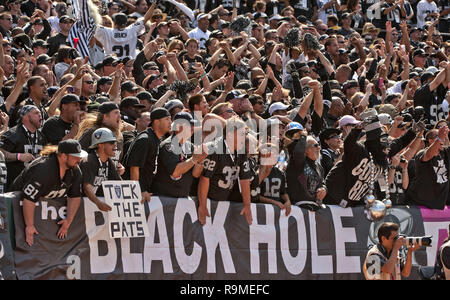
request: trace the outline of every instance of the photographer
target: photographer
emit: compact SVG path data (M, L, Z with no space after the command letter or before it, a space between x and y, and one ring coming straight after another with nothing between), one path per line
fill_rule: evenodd
M378 244L372 247L369 251L363 265L363 271L364 275L367 280L401 280L402 277L409 277L412 265L412 253L417 250L420 246L417 244L407 249L407 254L401 249L406 243L405 237L399 235L399 225L394 223L384 222L378 230Z
M439 249L437 254L435 266L435 270L439 279L441 279L450 280L450 232L449 230L449 235L443 242L443 243ZM449 228L450 230L450 225Z

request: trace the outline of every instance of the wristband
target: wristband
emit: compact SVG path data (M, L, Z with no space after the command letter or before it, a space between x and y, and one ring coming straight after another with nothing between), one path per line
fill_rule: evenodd
M20 153L17 153L17 159L19 162L20 158Z
M207 73L205 72L200 76L200 80L201 79L205 76L206 76Z

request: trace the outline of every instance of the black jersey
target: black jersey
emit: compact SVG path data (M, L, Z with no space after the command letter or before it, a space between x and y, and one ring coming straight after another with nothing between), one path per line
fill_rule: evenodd
M258 160L253 157L248 158L248 159L250 167L250 193L251 203L255 203L259 202L259 197L261 189L260 188L258 171L259 167ZM236 183L233 188L232 192L229 197L229 201L238 202L243 202L242 195L240 191L239 187Z
M62 180L60 179L59 162L55 153L48 156L38 158L25 168L22 172L14 181L11 188L12 191L22 191L24 195L22 196L26 199L33 202L37 202L42 197L48 199L61 198L65 197L74 198L81 197L81 189L82 175L79 167L67 170Z
M422 150L416 155L415 160L416 175L414 179L410 184L407 192L408 200L410 200L417 205L422 205L434 209L444 209L448 198L449 188L449 183L448 179L449 175L450 155L450 148L447 147L436 156L426 162L421 161L426 151Z
M7 169L5 161L5 157L3 153L0 150L0 194L2 194L6 191L7 175Z
M194 148L190 141L187 141L181 146L176 136L172 135L163 141L159 147L158 166L157 173L152 185L152 192L154 195L158 195L179 198L184 197L188 197L190 193L192 183L194 178L192 174L192 168L187 172L176 178L172 177L172 175L175 170L177 165L191 158Z
M260 186L261 188L261 195L267 198L278 201L283 203L285 202L281 199L281 195L287 194L287 184L286 177L285 173L278 168L277 167L273 167L269 175L262 181Z
M442 103L445 98L446 90L441 84L436 89L431 92L429 83L424 85L420 87L415 91L414 98L414 106L421 106L424 108L426 121L432 125L434 125L440 120L447 118L447 113L444 112L442 108Z
M398 166L395 170L394 180L392 184L389 187L390 196L390 200L391 200L393 205L405 205L405 192L406 192L403 188L403 175L402 168Z
M389 21L391 22L392 26L398 29L401 22L401 13L399 8L397 7L392 11L386 15L387 14L384 14L385 11L395 5L384 2L381 6L381 23L382 29L386 29L386 22Z
M43 148L46 143L46 139L45 138L40 130L38 130L33 134L26 129L22 124L20 124L10 129L3 134L0 140L0 148L12 153L28 153L32 154L35 158L38 157L40 152ZM24 163L18 160L6 162L7 170L8 168L7 185L7 191L9 191L9 187L14 180L20 173L29 163Z
M247 179L251 179L250 166L247 156L244 154L230 154L222 137L214 143L214 153L207 156L207 157L204 161L204 168L202 176L209 178L210 182L208 194L208 198L217 201L228 201L229 196L235 184L239 184L239 180Z
M99 197L103 197L105 195L103 193L102 182L108 180L121 180L114 163L110 157L105 163L101 162L101 161L95 151L91 151L88 156L87 159L82 161L80 165L80 168L82 172L82 182L90 184L94 187L94 191L95 195Z
M70 131L72 127L72 123L68 123L62 120L63 119L59 116L54 116L47 119L43 125L42 132L46 138L48 142L49 143L53 145L58 145L58 144Z
M131 167L139 167L139 177L140 187L142 192L150 192L151 190L152 183L157 172L160 141L152 128L148 128L148 129L138 134L138 135L133 141L124 159L125 165L128 169Z

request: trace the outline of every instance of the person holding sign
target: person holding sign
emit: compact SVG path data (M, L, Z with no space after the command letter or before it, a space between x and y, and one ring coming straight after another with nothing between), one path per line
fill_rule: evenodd
M60 142L57 148L54 146L47 146L41 153L41 157L35 160L23 170L13 183L12 191L23 191L23 214L26 227L25 229L26 241L29 246L33 245L34 235L39 233L34 225L34 214L36 203L42 198L46 199L67 198L67 218L57 223L62 226L56 235L61 239L64 239L80 205L82 176L79 164L81 159L87 156L86 152L82 150L77 140L69 139Z
M152 187L152 192L157 195L180 198L181 197L188 197L194 177L197 178L201 175L203 168L202 162L207 155L206 153L197 154L193 154L194 148L193 144L189 141L194 131L194 126L201 126L201 123L193 118L192 115L186 112L179 112L174 117L172 128L173 134L161 143L159 152L160 152L158 160L159 168Z
M152 183L157 173L158 165L159 147L161 138L170 131L172 122L170 113L164 108L155 108L150 115L151 122L149 128L138 135L131 144L124 159L126 167L129 168L129 177L127 173L127 179L139 181L142 194L142 200L149 202L150 200Z
M102 182L106 180L122 180L112 159L115 155L115 150L117 146L117 141L112 131L107 128L100 128L95 130L92 136L92 142L89 148L92 149L86 160L81 163L80 167L82 171L83 179L83 193L102 211L110 211L111 207L104 202L98 199L98 197L103 197Z

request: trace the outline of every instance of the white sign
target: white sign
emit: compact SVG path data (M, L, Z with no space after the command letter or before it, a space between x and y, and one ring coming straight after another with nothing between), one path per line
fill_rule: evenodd
M138 181L103 181L102 184L106 203L113 209L108 212L108 221L110 237L113 238L149 237L149 232L145 215L144 205L140 202L142 200L140 186Z

